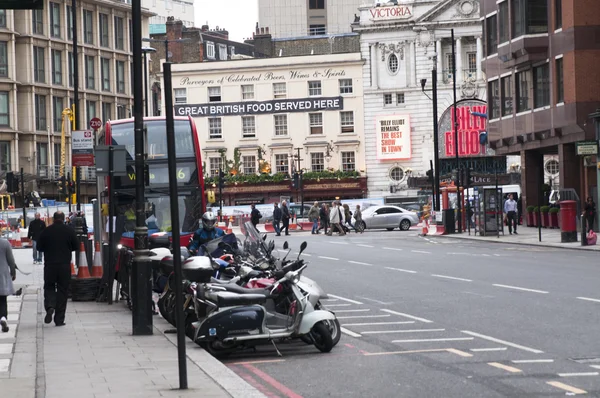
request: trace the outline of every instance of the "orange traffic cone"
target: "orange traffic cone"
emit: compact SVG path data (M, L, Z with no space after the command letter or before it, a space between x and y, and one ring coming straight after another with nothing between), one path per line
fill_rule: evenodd
M71 275L72 277L76 277L77 275L77 273L75 269L74 263L71 261L70 265L71 269Z
M80 245L79 259L79 263L78 270L77 279L84 279L92 277L90 276L84 244L82 241Z
M231 234L233 232L232 229L233 228L232 223L232 217L229 218L229 223L227 228L226 230L226 234Z
M102 278L103 274L103 268L101 259L100 248L100 243L96 241L95 247L95 251L93 263L91 273L91 277L96 278Z

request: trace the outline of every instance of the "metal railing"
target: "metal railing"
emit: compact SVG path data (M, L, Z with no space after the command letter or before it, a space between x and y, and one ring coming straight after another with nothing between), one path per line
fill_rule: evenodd
M60 176L60 165L42 165L38 166L37 173L37 177L42 180L46 180L51 181L58 180ZM95 167L81 167L81 182L96 182L96 171ZM72 166L66 164L64 168L65 172L65 175L72 170Z

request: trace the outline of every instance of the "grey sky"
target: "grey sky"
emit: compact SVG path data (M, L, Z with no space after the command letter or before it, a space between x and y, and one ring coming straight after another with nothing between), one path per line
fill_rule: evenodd
M252 36L258 18L258 9L257 0L195 0L195 21L197 28L207 23L212 30L217 26L229 30L230 40L241 41Z

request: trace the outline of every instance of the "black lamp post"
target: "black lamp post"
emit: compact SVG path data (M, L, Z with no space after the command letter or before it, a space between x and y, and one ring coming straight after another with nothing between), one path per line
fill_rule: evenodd
M145 116L147 117L149 116L148 111L148 85L147 62L147 53L155 53L156 51L157 50L151 47L142 47L143 58L144 68L144 102Z
M456 67L455 38L454 33L454 29L451 29L452 60L453 80L453 124L455 153L457 172L456 182L457 190L457 207L458 225L459 233L462 234L462 208L460 188L460 175L461 171L459 154L458 133L458 129L457 110L456 106L457 102L456 75L457 74Z

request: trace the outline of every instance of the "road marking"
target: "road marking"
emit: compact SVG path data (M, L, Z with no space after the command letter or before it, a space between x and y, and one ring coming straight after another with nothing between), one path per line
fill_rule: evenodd
M468 282L472 282L472 280L463 278L454 277L442 275L434 274L433 274L430 276L441 278L454 280Z
M332 294L328 294L329 297L334 297L332 298L337 299L348 302L354 304L361 305L364 303L357 301L353 300L339 296L338 296Z
M461 331L463 333L480 338L486 340L501 344L515 348L530 352L537 354L543 353L543 351L524 346L506 341L502 340L492 337L470 331Z
M599 302L600 304L600 299L596 299L584 297L577 297L577 299L588 301L595 302Z
M447 255L469 255L469 256L473 254L469 253L455 252L454 252L448 252Z
M463 341L472 340L475 338L471 337L462 337L460 338L448 338L426 339L420 339L398 340L392 340L392 343L399 343L428 342L432 342L453 341Z
M322 299L322 301L326 301L331 302L339 301L339 299L331 299L327 298L329 299ZM330 294L329 296L331 296Z
M492 363L488 363L488 365L501 369L505 370L512 373L518 373L522 372L520 369L502 364L497 362L490 362Z
M386 269L391 270L402 272L411 273L416 274L417 272L417 271L402 269L389 267L385 267Z
M357 244L356 246L368 248L372 248L375 246L363 244Z
M306 256L311 257L311 254L306 253L302 253L303 256Z
M259 377L278 391L288 398L302 398L302 397L276 380L272 377L264 372L253 366L248 364L243 365L243 367L249 370L257 376Z
M481 254L481 256L490 257L490 255L488 254Z
M600 369L600 365L589 365L590 367L596 369Z
M538 293L544 294L548 294L550 292L539 290L531 289L513 286L507 285L497 284L493 284L493 286L511 289L523 291Z
M387 325L408 324L413 324L416 322L414 321L401 321L399 322L383 322L363 323L347 323L349 324L344 323L344 326L368 326Z
M494 254L494 256L501 257L501 255L499 254Z
M347 261L350 263L360 265L368 266L372 266L372 264L367 263L363 262L353 261Z
M390 250L399 251L403 251L403 249L397 248L384 247L381 249Z
M586 391L569 385L556 381L548 381L547 384L574 394L587 394L587 392Z
M327 304L327 308L332 307L345 307L353 305L351 304Z
M434 322L423 318L421 318L407 314L394 311L387 309L381 309L381 311L396 315L402 316L407 318L426 323L432 323Z
M378 300L372 299L366 297L356 296L359 298L370 301L380 304L385 305L389 305L394 303L392 302L383 302Z
M238 365L255 364L272 363L283 362L287 361L284 359L276 359L272 360L263 360L249 361L239 362L227 363L227 365Z
M410 251L414 253L427 254L431 254L431 252L418 250L412 250Z
M463 351L455 349L452 348L447 350L448 352L453 353L462 357L473 357L473 355Z
M367 312L371 310L369 309L353 309L349 310L337 310L336 313L350 313L363 312Z
M322 256L318 256L319 258L324 259L338 261L340 260L337 258Z
M361 337L361 334L356 333L349 330L343 327L340 327L341 332L348 335L352 337L358 338Z
M588 376L596 376L600 375L600 373L596 372L583 372L579 373L559 373L558 376L563 377L569 377Z
M338 241L329 241L326 243L335 244L347 245L350 243Z
M508 349L505 347L499 347L495 348L482 348L470 349L470 351L475 352L484 352L501 351L505 351Z
M390 315L363 315L361 316L349 316L335 317L339 320L340 319L348 319L365 318L377 318L386 317L390 317Z
M366 331L361 333L364 334L378 334L397 333L407 333L428 332L436 332L445 331L445 329L414 329L412 330L396 330L374 331Z
M390 355L407 354L422 353L443 352L447 352L448 349L425 349L423 350L414 350L402 351L380 352L374 353L364 352L363 355L366 356L375 356Z
M510 362L517 364L536 363L551 363L555 361L552 359L533 359L531 360L513 360Z

